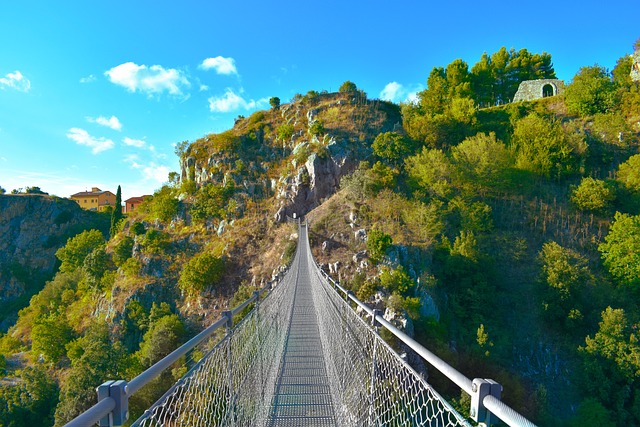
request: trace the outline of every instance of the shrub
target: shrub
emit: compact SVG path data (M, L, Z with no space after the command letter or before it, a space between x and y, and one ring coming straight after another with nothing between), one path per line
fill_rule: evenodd
M82 266L86 257L97 247L105 244L105 240L102 234L97 230L88 230L90 231L85 231L69 239L64 247L60 248L56 253L56 256L62 263L60 270L67 272L71 271Z
M366 244L369 255L372 262L377 263L381 260L392 243L392 239L391 236L379 230L375 229L371 229L368 235Z
M180 274L179 284L181 289L189 294L195 294L204 290L206 287L215 285L222 277L224 270L224 263L222 259L209 252L203 252L198 255L194 256L190 261L185 264Z
M600 211L606 209L615 198L615 192L612 186L601 180L588 177L583 178L579 186L573 189L571 197L571 201L579 210L588 211Z
M325 133L325 130L323 124L319 121L314 121L309 128L309 134L314 135L312 136L317 136L321 135Z
M347 80L339 87L339 92L342 93L346 93L353 92L357 91L357 87L355 83L352 82Z
M134 244L134 240L128 236L126 236L116 244L113 251L113 260L116 266L120 267L132 256L132 252Z
M295 130L293 125L286 123L281 125L276 128L276 134L278 138L279 139L285 141L290 139L293 135Z

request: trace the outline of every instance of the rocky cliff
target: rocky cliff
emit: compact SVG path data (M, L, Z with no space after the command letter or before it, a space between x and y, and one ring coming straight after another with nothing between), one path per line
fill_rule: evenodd
M181 157L181 180L193 180L199 186L209 183L225 186L232 179L236 189L246 193L249 198L275 196L273 206L276 222L284 221L285 216L304 215L319 205L337 191L342 177L352 172L361 161L371 157L371 144L379 133L391 131L401 128L401 118L398 106L384 101L368 100L363 92L357 91L348 93L310 93L304 96L296 96L292 102L271 110L258 112L247 118L239 118L233 129L222 134L212 134L193 142Z
M109 218L101 214L82 210L76 203L70 200L41 195L26 195L0 195L0 330L4 331L14 320L18 310L28 304L29 298L43 287L45 281L51 278L57 266L55 254L58 249L65 244L68 238L86 229L97 228L104 231L108 230Z

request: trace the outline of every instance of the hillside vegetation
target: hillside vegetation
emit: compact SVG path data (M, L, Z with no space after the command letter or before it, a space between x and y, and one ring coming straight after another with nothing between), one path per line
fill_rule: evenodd
M638 343L640 271L640 87L630 78L631 58L623 55L612 73L597 66L582 67L562 96L509 104L521 80L555 77L550 55L502 49L470 67L460 59L429 73L427 89L419 93L417 102L399 105L370 99L349 80L335 94L311 91L282 104L274 96L271 109L237 119L233 129L176 145L182 171L171 173L168 182L134 214L120 220L108 240L98 231L86 231L70 239L56 254L60 271L31 302L0 342L5 379L0 387L0 425L62 425L95 402L95 386L110 378L131 379L217 318L221 310L248 297L253 289L267 285L284 268L295 251L296 229L284 220L293 214L309 218L313 253L323 267L364 300L386 310L385 315L468 376L494 379L504 386L503 400L542 426L640 425L640 347ZM185 371L182 364L165 374L130 404L132 421ZM415 364L464 414L468 409L468 398L426 367Z

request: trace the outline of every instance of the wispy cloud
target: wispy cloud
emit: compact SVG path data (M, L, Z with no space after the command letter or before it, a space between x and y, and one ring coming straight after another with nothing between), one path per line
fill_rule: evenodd
M218 57L207 58L200 64L199 68L206 70L214 69L217 74L228 75L237 75L237 69L235 65L235 60L230 57L226 58L221 56L216 56Z
M128 146L132 146L138 148L143 148L146 144L145 140L133 139L128 137L124 137L126 138L123 138L123 143Z
M92 150L93 154L97 154L103 151L105 151L113 148L115 144L112 140L103 137L97 138L90 135L86 130L79 128L71 128L68 132L66 136L80 145L84 145L90 147Z
M246 100L231 89L227 87L225 94L219 97L212 97L208 99L210 111L215 112L229 112L236 111L241 109L248 110L265 107L268 103L267 98L263 98L256 101L252 99L250 100Z
M150 96L167 92L172 95L183 95L182 89L190 86L190 83L184 73L176 69L166 69L159 65L153 65L149 67L145 65L138 65L132 62L127 62L112 68L104 73L111 82L124 87L131 92L138 92L145 93Z
M122 125L118 118L116 116L112 116L109 118L102 116L95 118L89 117L85 118L91 123L96 123L102 126L108 127L114 130L121 131Z
M423 89L422 85L414 85L410 87L407 87L397 82L394 81L387 84L384 89L380 93L380 98L385 100L398 103L399 102L413 102L417 100L417 93Z
M97 79L95 75L91 74L91 75L81 78L79 81L84 84L86 83L90 83L96 81Z
M0 89L10 88L22 92L28 92L31 87L31 82L19 71L17 70L13 73L9 73L4 77L0 78Z
M140 171L145 181L154 181L160 184L167 182L170 169L168 166L158 164L152 161L146 164L140 163L138 155L129 155L124 158L125 162L130 164L130 168Z

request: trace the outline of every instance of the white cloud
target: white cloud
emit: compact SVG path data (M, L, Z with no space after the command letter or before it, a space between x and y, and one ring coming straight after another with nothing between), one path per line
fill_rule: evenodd
M31 82L25 77L24 77L20 71L17 70L13 73L9 73L4 77L0 78L0 89L10 88L22 92L28 92L31 87Z
M142 174L144 180L152 180L157 182L161 184L167 181L170 168L164 165L159 165L154 162L153 161L145 165L138 162L140 158L136 155L130 155L125 157L124 161L130 164L132 169L139 170Z
M210 88L208 86L204 84L200 84L199 89L201 91L206 91Z
M66 136L80 145L84 145L92 148L93 154L97 154L103 151L105 151L113 148L115 144L112 140L101 137L100 138L96 138L90 135L86 130L79 128L71 128Z
M415 85L411 87L406 87L401 84L397 82L393 81L393 82L388 83L380 93L380 98L387 101L394 102L415 102L417 99L417 93L422 90L422 85Z
M212 97L208 99L210 111L215 112L230 112L242 109L249 110L264 107L269 103L266 97L256 101L252 99L247 101L236 93L235 94L231 88L227 88L225 94L219 97Z
M142 148L144 147L146 143L144 140L134 139L127 137L123 138L123 143L128 146L134 146L132 147Z
M218 56L214 58L207 58L200 64L199 68L206 70L213 69L215 70L217 74L230 75L238 75L237 70L235 65L235 61L232 57L226 58Z
M120 131L122 129L122 125L118 118L114 116L107 118L102 116L95 118L88 117L85 119L91 123L96 123L103 126L108 127L114 130Z
M90 76L84 77L80 79L80 83L89 83L95 81L97 79L95 75L91 74Z
M145 65L138 65L132 62L127 62L112 68L104 73L112 83L125 87L131 92L135 92L139 91L150 96L167 92L173 95L182 95L182 88L189 87L191 83L182 72L176 69L166 69L159 65L153 65L149 67Z

